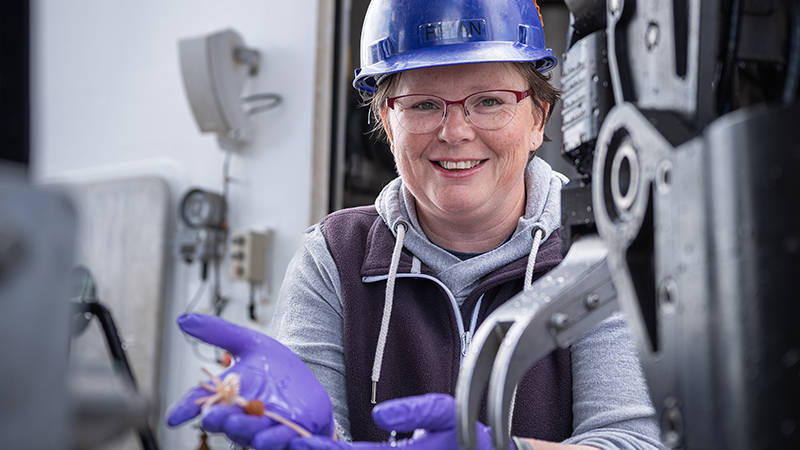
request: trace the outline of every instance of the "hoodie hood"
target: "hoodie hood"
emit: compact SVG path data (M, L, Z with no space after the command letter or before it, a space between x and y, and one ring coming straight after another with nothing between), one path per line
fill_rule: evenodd
M535 157L526 167L525 180L527 196L526 213L519 220L516 228L510 240L496 248L478 256L463 261L454 255L430 241L422 229L417 218L414 199L405 187L401 178L397 178L384 188L376 200L375 205L380 216L395 235L398 222L408 224L403 243L404 247L414 254L420 261L436 272L438 278L451 290L460 303L480 278L496 269L500 265L507 264L528 255L534 245L533 229L539 227L544 230L543 242L560 226L561 208L561 189L568 180L565 176L555 171L539 157Z

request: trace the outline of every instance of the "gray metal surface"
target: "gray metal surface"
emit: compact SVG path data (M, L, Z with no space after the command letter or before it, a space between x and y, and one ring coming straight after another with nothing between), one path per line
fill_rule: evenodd
M76 261L76 243L79 225L76 211L65 195L30 186L21 171L16 171L3 164L0 168L0 305L4 309L0 319L0 338L5 344L3 352L5 364L0 365L0 438L3 448L70 448L79 450L100 448L125 432L147 424L148 402L125 378L111 370L104 340L99 336L97 344L103 351L107 367L90 366L69 357L73 312L70 297L75 297L75 279L70 276ZM77 290L88 301L94 300L94 293L80 285Z
M669 447L737 449L800 448L800 433L795 429L800 421L800 379L797 374L800 358L800 304L796 300L800 265L800 136L795 129L800 120L800 108L761 107L737 111L714 121L703 136L674 149L636 108L625 104L609 113L598 142L594 174L594 201L598 230L609 247L609 262L621 305L628 317L662 427L662 438ZM622 146L635 149L630 168L638 174L637 195L628 209L611 194L614 155Z
M71 430L71 445L62 444L55 448L70 448L74 450L87 450L105 448L117 448L124 444L139 450L143 449L141 445L129 442L130 436L138 429L144 429L147 425L148 414L151 408L146 398L139 394L123 375L110 369L95 366L93 367L73 367L67 374L66 386L69 394L71 415L68 422Z
M75 213L63 197L31 188L24 179L24 172L15 170L4 164L0 164L0 308L0 338L4 363L0 365L0 440L3 448L16 449L39 448L64 448L70 437L68 400L64 384L67 369L67 344L70 336L69 275L74 261L76 228Z
M171 194L164 180L151 176L88 182L77 181L48 188L59 188L68 195L75 207L78 222L77 237L76 262L90 270L96 281L96 296L112 313L140 392L151 407L149 421L154 430L159 421L162 345L162 336L167 284L167 263L170 259L170 231L174 226L176 214L172 207ZM110 371L112 364L102 330L97 320L92 320L84 333L72 340L71 361L73 366L98 371ZM127 450L138 450L140 446L134 433L130 433L106 445L102 449ZM113 395L125 395L118 392Z
M604 28L589 35L579 41L564 55L562 69L562 86L563 90L562 107L562 125L561 130L563 139L562 150L564 157L570 161L581 174L588 175L591 171L595 142L601 125L607 113L613 105L613 96L608 65L606 46L607 42L606 33Z
M617 310L616 293L612 284L606 262L607 249L597 236L588 236L575 242L561 264L533 284L532 289L518 294L488 316L476 332L462 364L456 389L458 437L461 448L474 448L476 442L475 425L484 389L488 381L488 424L492 429L492 441L496 449L509 449L509 411L517 384L532 365L558 347L565 348L573 343L601 321Z
M760 106L752 109L736 111L719 119L708 128L705 135L707 145L706 182L709 222L714 233L708 233L710 277L708 281L710 293L709 303L714 314L713 320L707 324L713 349L715 414L718 419L718 427L732 435L727 448L800 448L800 327L800 303L797 298L800 281L800 134L797 129L800 119L800 103L788 108Z
M709 351L704 336L692 335L692 346L676 341L688 331L675 318L684 312L690 320L708 324L710 311L696 302L683 302L684 298L702 300L708 297L707 287L695 281L705 277L704 262L706 225L697 185L702 183L702 143L696 140L685 144L678 153L634 106L626 104L612 110L602 128L595 161L593 193L598 230L609 247L609 263L618 292L620 305L625 312L635 341L656 408L661 416L685 395L675 396L675 384L662 381L676 379L686 366L696 370L690 384L683 387L693 400L691 408L700 405L698 409L682 416L682 429L713 429L713 417L702 412L709 399L706 393L712 382L709 369ZM611 193L613 160L622 145L634 151L629 153L630 171L636 173L637 185L627 190L636 193L628 209L620 206ZM673 273L660 265L661 260L666 265L680 269ZM697 448L707 448L712 442L705 442ZM685 229L675 223L684 219ZM658 290L664 290L659 301Z
M715 61L718 53L719 2L715 0L676 0L669 2L658 0L609 0L607 21L608 31L609 66L614 89L615 103L632 102L642 109L669 110L681 115L686 120L701 128L715 118L713 83L716 75Z
M800 108L791 88L796 72L784 69L781 62L800 58L800 42L777 38L798 30L799 17L789 17L791 1L607 0L606 24L607 50L596 42L599 2L572 0L566 2L571 11L570 52L564 65L565 153L573 152L571 161L579 168L593 159L591 176L567 186L563 194L564 245L570 252L583 251L570 245L576 236L590 234L592 218L608 252L607 267L633 334L661 426L663 440L667 447L693 449L800 449L800 303L796 298L800 285ZM521 372L559 344L545 338L565 317L529 313L526 320L513 312L519 305L508 304L478 329L459 381L459 442L466 449L474 442L475 404L487 379L491 379L488 399L495 446L507 448L509 394ZM609 91L591 80L600 80L605 51L615 104L602 121L591 121L584 113ZM523 340L530 343L524 351L508 356ZM588 203L584 194L591 188L592 198ZM753 24L769 28L758 33ZM537 334L541 340L520 338Z

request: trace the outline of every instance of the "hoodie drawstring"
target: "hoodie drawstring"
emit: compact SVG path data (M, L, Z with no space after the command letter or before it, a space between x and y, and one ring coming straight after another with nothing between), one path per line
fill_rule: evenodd
M524 282L524 291L532 290L532 281L536 257L540 246L541 240L544 235L545 231L541 226L535 225L531 231L533 239L532 247L529 255ZM514 409L517 390L517 386L515 386L510 405L508 423L512 423Z
M404 222L398 222L395 228L397 233L397 237L393 253L387 282L384 308L379 336L374 360L371 381L372 379L372 392L371 403L376 404L376 398L377 384L379 380L384 350L388 333L388 328L392 310L394 290L395 283L401 252L402 254L403 243L407 226Z
M395 283L405 235L408 226L403 222L398 222L396 226L397 237L392 256L387 282L384 307L379 335L373 366L371 379L372 383L372 390L371 403L376 405L377 385L380 378L380 374L386 341L388 334L388 329L392 311ZM533 242L526 269L524 284L524 290L530 290L532 286L533 271L538 250L545 231L541 226L535 225L532 231Z
M529 255L524 282L524 290L527 291L532 288L532 281L535 263L541 240L544 235L545 231L541 226L535 225L532 230L533 244Z

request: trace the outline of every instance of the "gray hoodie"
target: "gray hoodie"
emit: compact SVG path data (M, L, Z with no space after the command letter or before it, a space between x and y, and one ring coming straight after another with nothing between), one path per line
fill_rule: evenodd
M573 396L573 436L564 443L592 445L604 449L660 449L659 433L649 395L623 315L617 313L572 346ZM274 323L276 337L302 358L331 396L339 436L350 439L344 363L341 286L337 270L320 228L317 224L305 232L301 247L290 264L281 291ZM430 241L418 223L413 199L399 177L384 188L375 203L378 213L392 231L400 220L411 225L402 238L402 245L424 264L431 268L460 305L483 276L511 262L536 252L539 242L543 242L560 224L560 190L567 180L537 156L528 165L525 176L527 195L526 212L509 240L489 252L463 260ZM531 232L537 226L544 232L540 240L534 239Z

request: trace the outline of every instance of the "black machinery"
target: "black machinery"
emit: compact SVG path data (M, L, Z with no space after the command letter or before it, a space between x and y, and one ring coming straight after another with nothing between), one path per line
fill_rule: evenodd
M488 419L496 449L509 448L509 412L515 386L531 365L558 346L567 347L620 307L627 315L661 425L663 443L670 448L701 449L800 449L800 182L800 1L794 0L565 0L571 15L567 51L563 58L563 154L584 177L571 182L561 194L565 261L546 277L493 313L476 333L464 362L457 387L459 437L462 448L472 448L479 402L488 382Z

